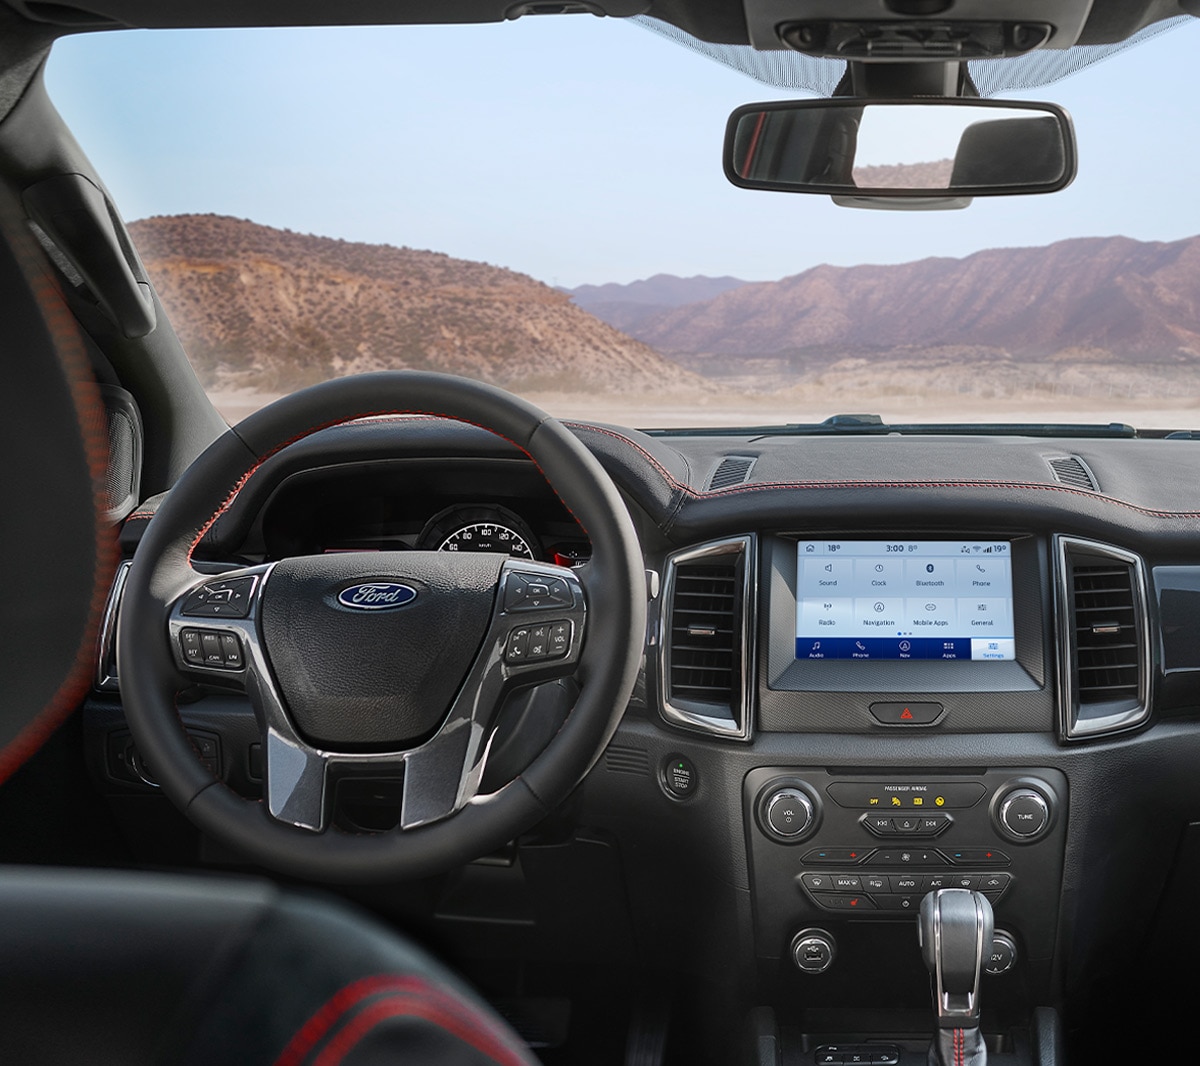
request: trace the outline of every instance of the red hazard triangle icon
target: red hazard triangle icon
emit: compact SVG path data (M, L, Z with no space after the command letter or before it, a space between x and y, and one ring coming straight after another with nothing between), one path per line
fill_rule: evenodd
M912 720L913 716L912 712L906 706L900 716L901 720Z

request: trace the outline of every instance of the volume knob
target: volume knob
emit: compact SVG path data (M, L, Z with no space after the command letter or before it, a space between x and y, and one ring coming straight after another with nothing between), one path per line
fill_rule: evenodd
M772 832L780 838L793 839L803 835L812 824L814 817L814 809L811 799L802 791L795 788L783 788L774 793L768 801L766 807L766 821Z

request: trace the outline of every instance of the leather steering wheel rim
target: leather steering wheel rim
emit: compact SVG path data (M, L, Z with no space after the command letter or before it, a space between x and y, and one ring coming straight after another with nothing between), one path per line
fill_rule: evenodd
M398 881L436 874L493 850L529 828L565 798L595 762L615 730L637 679L645 629L644 564L630 516L615 486L593 455L561 424L531 404L492 386L446 375L402 370L335 379L285 397L253 414L214 442L178 481L144 533L125 583L118 634L120 688L127 720L142 756L153 768L163 791L200 830L259 864L295 876L332 882ZM285 447L320 430L365 417L391 414L432 415L476 425L508 440L528 455L585 531L592 545L592 559L579 573L587 598L588 623L577 671L581 694L562 728L522 774L493 794L476 798L445 820L412 829L358 835L331 828L317 834L274 819L261 801L246 800L209 774L193 752L174 703L183 681L174 661L167 620L173 604L200 576L191 566L192 550L264 462Z

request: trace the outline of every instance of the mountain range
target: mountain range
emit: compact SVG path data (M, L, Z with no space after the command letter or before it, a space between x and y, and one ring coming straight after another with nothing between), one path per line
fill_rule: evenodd
M206 386L242 387L265 392L285 391L336 375L386 368L418 368L461 374L524 392L644 392L651 389L707 388L702 380L571 303L568 295L514 271L425 251L311 236L218 215L155 216L130 224L130 231L182 343Z
M776 282L745 284L706 300L654 313L629 329L633 336L695 368L727 367L731 372L746 360L781 359L798 368L845 356L914 354L917 349L958 349L1023 361L1065 358L1078 362L1114 360L1150 363L1196 362L1200 352L1200 236L1166 243L1112 237L1065 240L1045 247L986 250L962 259L933 258L897 265L840 267L819 266Z
M743 280L728 276L717 277L697 276L685 278L664 274L626 284L610 283L599 285L584 285L568 290L573 302L595 316L621 330L629 331L648 319L677 307L705 301L746 284Z

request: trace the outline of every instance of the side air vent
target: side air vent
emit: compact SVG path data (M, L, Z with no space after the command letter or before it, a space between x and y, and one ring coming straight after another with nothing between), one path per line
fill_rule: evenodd
M1149 715L1150 646L1144 565L1139 556L1115 547L1080 539L1061 536L1055 538L1057 571L1060 698L1060 727L1065 739L1079 739L1126 730L1140 725Z
M642 776L649 776L650 770L650 761L647 750L624 746L610 745L605 752L605 767L609 772L630 774Z
M1057 481L1071 487L1092 491L1098 491L1098 483L1087 465L1077 456L1067 456L1046 459Z
M710 543L668 557L660 629L662 713L667 721L687 728L747 740L751 730L753 655L753 594L755 586L755 539L750 535Z
M97 672L94 687L99 691L116 691L118 687L116 656L116 629L124 586L131 561L122 561L117 568L102 619L97 648Z
M756 457L729 455L722 458L709 480L707 487L708 491L713 491L731 487L743 483L747 480L756 461Z

